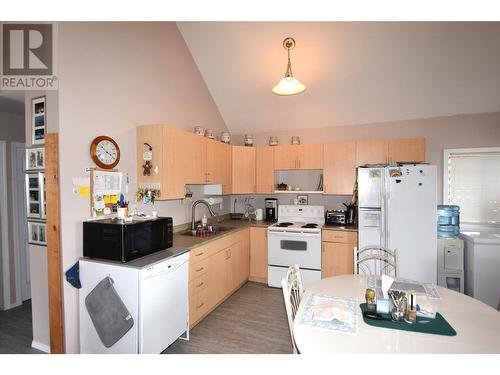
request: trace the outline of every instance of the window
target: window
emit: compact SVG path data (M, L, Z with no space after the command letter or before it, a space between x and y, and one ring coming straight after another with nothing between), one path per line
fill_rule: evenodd
M451 204L460 206L460 220L464 223L496 223L500 224L500 148L478 148L476 149L450 149L444 151L444 190L443 199L445 204Z

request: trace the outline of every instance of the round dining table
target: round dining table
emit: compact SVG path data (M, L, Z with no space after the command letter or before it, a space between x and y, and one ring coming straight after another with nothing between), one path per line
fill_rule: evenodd
M293 330L295 342L300 353L306 354L343 353L437 353L500 353L500 312L481 302L466 295L442 287L436 286L441 298L431 300L432 305L449 323L457 333L455 336L448 336L407 331L372 326L365 323L359 305L365 302L365 291L367 287L367 276L361 275L344 275L326 278L307 287L301 301L294 321ZM300 319L308 300L312 294L318 294L356 300L357 328L357 333L348 333L316 327L300 323Z

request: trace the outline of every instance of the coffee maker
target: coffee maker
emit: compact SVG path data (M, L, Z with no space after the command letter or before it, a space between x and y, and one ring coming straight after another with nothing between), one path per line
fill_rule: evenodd
M265 220L268 221L272 221L274 222L278 220L278 199L274 198L265 198Z

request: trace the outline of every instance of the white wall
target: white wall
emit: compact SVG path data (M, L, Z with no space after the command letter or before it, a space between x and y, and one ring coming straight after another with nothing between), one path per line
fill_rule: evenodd
M75 263L82 254L82 223L89 215L89 199L76 197L72 193L72 177L85 177L84 169L93 165L89 155L89 145L94 137L104 134L113 137L119 144L121 151L120 171L129 173L130 179L128 199L132 199L136 189L135 129L138 124L163 123L185 129L191 129L196 125L221 131L227 129L191 56L175 24L171 23L59 23L59 59L60 167L62 254L63 272ZM78 322L78 292L64 281L64 315L66 353L79 353ZM186 222L188 206L182 206L179 200L155 204L161 215L173 216L175 225Z
M2 223L0 218L0 251L1 249L2 237L3 232L8 241L8 258L3 260L0 255L0 309L7 308L14 304L20 296L16 296L16 282L15 275L16 269L14 249L14 235L13 228L10 221ZM7 191L7 197L12 197L12 180L11 157L11 142L18 142L24 143L24 116L19 114L12 113L0 112L0 141L6 141L6 156L5 165L7 178L5 182ZM3 306L4 297L3 290L4 284L3 280L4 276L2 271L3 261L5 261L9 269L9 296L8 306ZM8 199L7 202L0 202L0 206L6 205L9 218L13 217L13 203L11 199Z

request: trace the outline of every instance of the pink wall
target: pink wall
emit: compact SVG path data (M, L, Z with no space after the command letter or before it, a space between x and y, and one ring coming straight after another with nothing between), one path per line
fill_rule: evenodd
M347 126L343 126L324 128L312 128L309 124L304 124L304 128L300 130L260 133L254 135L255 145L266 145L271 134L279 137L279 144L290 144L291 136L298 135L302 143L326 143L342 141L382 138L403 138L426 137L426 157L428 162L438 166L438 201L442 200L442 182L443 150L449 148L487 147L500 146L500 111L491 113L475 114L433 118ZM233 136L233 144L243 144L243 135Z
M138 124L163 123L186 129L199 125L221 131L227 128L177 28L175 23L106 23L59 23L59 95L61 219L63 272L73 265L82 255L82 221L89 217L89 199L73 195L72 177L85 177L85 167L93 166L89 153L90 142L97 136L105 134L114 138L121 147L121 160L118 166L119 170L130 175L129 201L133 196L136 186L135 129ZM64 281L64 311L66 352L79 353L78 320L78 292ZM178 200L168 204L167 213L184 217L185 208Z

